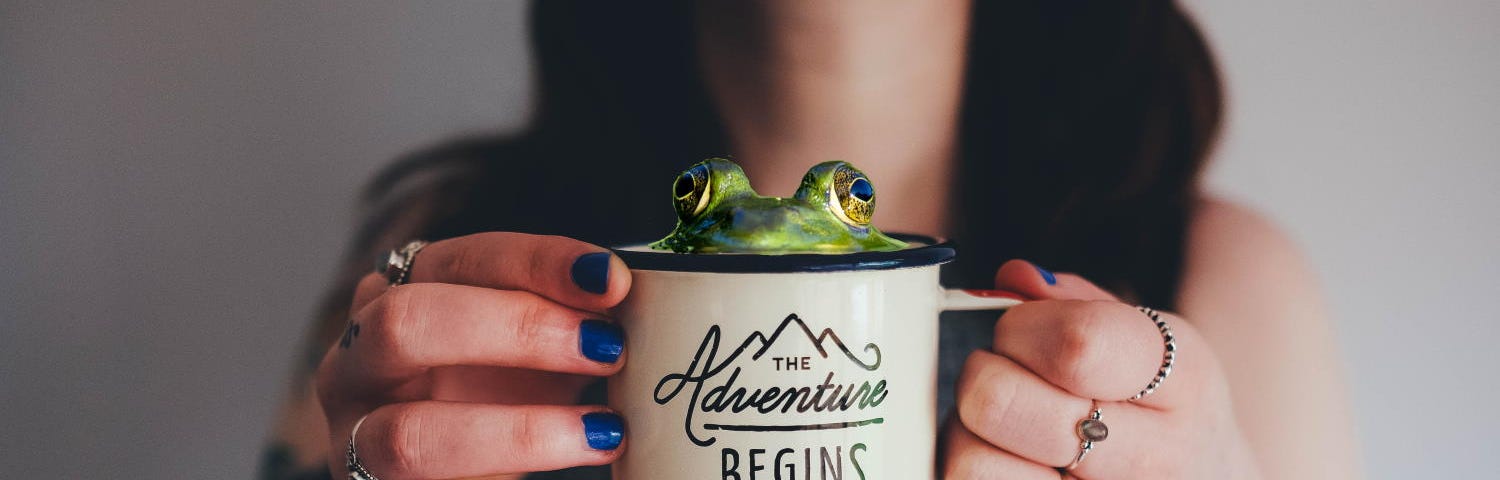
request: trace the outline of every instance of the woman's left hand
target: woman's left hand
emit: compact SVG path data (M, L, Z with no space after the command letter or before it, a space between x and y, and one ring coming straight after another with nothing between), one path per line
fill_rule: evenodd
M996 275L997 287L1034 299L1007 311L996 324L993 351L976 351L968 358L957 386L957 419L947 426L940 469L945 479L1058 479L1060 468L1072 463L1082 449L1078 425L1097 407L1108 430L1107 439L1096 441L1084 459L1061 476L1089 480L1140 479L1201 479L1258 478L1256 463L1237 425L1225 377L1209 347L1188 321L1168 313L1160 314L1175 336L1175 363L1168 378L1152 393L1134 401L1128 400L1152 382L1163 362L1164 336L1146 314L1078 276L1047 273L1023 261L1014 260L1003 265Z

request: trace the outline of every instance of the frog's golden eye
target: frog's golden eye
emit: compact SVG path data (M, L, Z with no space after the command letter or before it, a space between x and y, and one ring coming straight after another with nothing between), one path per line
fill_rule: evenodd
M848 166L840 166L834 172L828 197L829 204L828 208L841 220L851 225L858 226L866 226L870 223L875 204L875 193L872 185L864 174Z
M674 182L673 188L674 206L680 218L684 220L690 220L703 211L708 204L710 193L710 178L708 166L704 164L699 164L681 173Z

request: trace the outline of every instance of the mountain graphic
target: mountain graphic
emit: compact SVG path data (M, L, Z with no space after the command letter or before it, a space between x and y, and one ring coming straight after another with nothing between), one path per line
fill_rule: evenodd
M694 412L721 413L727 410L737 414L746 409L755 408L754 413L769 413L762 408L769 401L772 409L785 399L785 404L779 407L783 414L794 408L792 399L802 396L807 398L795 405L797 413L816 412L842 412L878 407L889 392L886 380L865 380L863 384L834 382L835 371L829 371L821 383L809 386L750 390L744 386L733 386L742 369L735 366L726 380L710 388L708 397L700 397L706 383L734 364L743 355L749 352L751 361L757 360L788 333L791 326L797 326L787 337L804 337L822 358L829 358L832 351L829 344L850 361L867 371L877 370L881 366L882 352L876 343L866 343L863 349L869 361L855 354L830 327L816 333L795 312L785 317L768 336L764 331L754 331L726 355L720 357L722 331L719 325L711 325L686 369L662 376L653 390L653 398L658 405L666 405L686 389L691 392L684 416L683 428L688 439L698 446L710 446L717 440L713 434L698 435ZM706 431L770 432L853 428L885 423L883 417L868 418L811 424L702 423L701 428ZM830 397L821 401L826 389ZM842 399L838 398L840 390L845 392Z
M768 337L761 331L753 332L728 358L736 358L758 340L761 346L751 355L751 360L757 360L767 352L790 326L795 325L798 329L824 359L829 358L829 352L824 343L830 340L844 356L867 371L877 370L881 363L882 356L879 346L873 343L867 343L864 348L865 353L873 353L874 357L873 362L868 362L857 357L831 328L826 328L817 334L799 317L794 313L788 315Z

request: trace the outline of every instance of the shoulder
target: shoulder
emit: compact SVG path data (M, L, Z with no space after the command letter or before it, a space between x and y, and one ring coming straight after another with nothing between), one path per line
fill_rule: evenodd
M1188 221L1184 269L1178 302L1184 310L1218 310L1244 302L1265 303L1257 308L1268 308L1272 305L1294 308L1316 309L1315 304L1319 301L1314 273L1297 245L1287 233L1265 216L1245 206L1221 198L1209 196L1200 200ZM1223 317L1212 315L1207 318Z
M1188 273L1209 274L1219 270L1228 270L1243 274L1248 269L1304 269L1306 263L1297 245L1283 229L1264 215L1244 205L1212 196L1200 199L1189 219L1187 231L1186 254L1190 268L1194 263L1201 271Z
M1291 237L1264 216L1248 208L1217 198L1202 199L1189 220L1184 269L1176 306L1184 319L1192 323L1217 358L1230 387L1235 415L1258 457L1267 478L1354 478L1357 467L1335 333L1313 270ZM1323 452L1314 460L1305 455L1309 451Z

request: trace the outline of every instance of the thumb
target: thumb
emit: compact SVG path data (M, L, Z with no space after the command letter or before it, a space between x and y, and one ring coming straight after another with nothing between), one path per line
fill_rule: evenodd
M1037 300L1057 299L1068 300L1119 300L1114 295L1079 276L1066 273L1055 274L1026 260L1014 259L1002 264L995 276L995 289L1008 290L1019 294L1026 298Z

